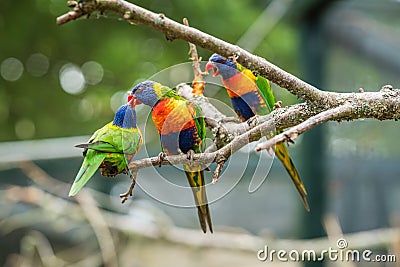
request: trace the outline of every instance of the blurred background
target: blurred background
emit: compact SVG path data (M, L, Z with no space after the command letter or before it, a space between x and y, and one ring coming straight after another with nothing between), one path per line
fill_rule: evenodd
M115 111L126 99L126 92L135 84L173 65L188 62L188 44L179 40L170 42L160 33L140 25L132 26L110 13L79 20L58 27L55 22L56 17L68 11L65 0L0 1L0 200L0 266L162 266L166 264L177 266L257 266L265 264L303 266L344 266L330 261L301 263L259 262L256 252L267 244L272 249L327 249L328 245L337 248L335 240L344 233L350 248L371 249L376 254L394 254L399 260L400 184L400 144L396 140L400 125L393 121L360 120L351 122L328 123L305 134L289 150L308 190L311 212L307 214L281 163L274 161L267 179L254 193L249 193L249 185L260 156L250 150L240 151L229 163L229 171L242 174L221 199L211 204L211 213L215 231L214 235L203 235L199 227L195 209L163 204L147 188L170 195L160 184L152 169L143 170L138 177L145 180L134 189L134 198L121 205L118 195L129 188L129 177L122 175L110 180L97 174L75 199L67 198L69 187L82 161L81 151L72 145L86 141L93 132L111 120ZM341 0L199 1L152 0L132 2L180 22L187 17L191 26L229 42L237 44L321 89L341 92L376 91L388 83L399 89L400 59L400 2L395 0ZM153 126L146 124L146 151L141 151L135 158L157 155L160 149ZM300 102L285 90L275 87L276 98L288 105ZM172 167L164 167L156 171L180 183L184 175ZM226 93L221 90L207 94L229 105ZM359 262L345 266L394 266L395 263L372 263ZM206 60L212 53L198 47L199 55ZM210 190L219 191L227 180L222 180ZM181 199L193 202L190 192Z

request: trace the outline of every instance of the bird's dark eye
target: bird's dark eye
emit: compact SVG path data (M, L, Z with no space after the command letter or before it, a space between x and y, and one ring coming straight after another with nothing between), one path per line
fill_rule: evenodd
M222 64L226 62L226 59L224 58L219 59L217 62L220 63L222 63Z

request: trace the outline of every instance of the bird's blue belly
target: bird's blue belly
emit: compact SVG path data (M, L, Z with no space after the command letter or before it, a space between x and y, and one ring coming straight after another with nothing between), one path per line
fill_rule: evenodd
M196 128L194 127L190 127L190 128L183 130L179 132L172 132L166 135L160 135L161 144L164 149L165 153L172 155L175 155L179 154L179 150L184 153L186 153L196 145L196 141L194 137L195 136Z
M253 111L254 110L260 105L260 100L258 95L253 92L249 92L239 97L235 97L231 98L232 105L234 110L242 120L247 120L255 115Z

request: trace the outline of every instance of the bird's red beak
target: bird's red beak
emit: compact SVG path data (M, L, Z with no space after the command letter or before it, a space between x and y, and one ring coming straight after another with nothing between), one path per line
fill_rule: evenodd
M133 95L129 94L127 99L128 101L129 104L133 99L134 98Z
M214 63L209 61L206 65L205 68L205 72L209 73L210 70L213 70L213 74L212 72L213 77L217 76L219 73L218 69L219 68L215 67Z
M137 105L142 104L134 95L129 94L128 97L128 104L133 108Z

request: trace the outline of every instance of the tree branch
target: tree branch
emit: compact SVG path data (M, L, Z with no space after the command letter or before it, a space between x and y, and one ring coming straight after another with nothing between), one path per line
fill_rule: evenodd
M286 72L273 64L262 58L254 55L236 45L231 44L196 29L176 22L168 18L163 14L159 14L155 13L123 0L84 0L79 2L80 4L74 7L74 16L69 16L68 13L57 18L57 24L61 25L82 16L90 14L96 11L100 12L109 11L113 12L130 23L139 23L150 27L164 33L168 40L180 39L227 57L234 55L237 56L237 61L246 67L256 72L302 99L313 101L326 97L326 92L320 90L289 73Z
M324 111L310 118L303 122L280 134L275 136L268 140L256 146L256 151L260 151L265 149L268 150L278 143L285 142L289 142L294 143L294 141L299 135L316 126L328 121L341 119L347 117L351 116L354 107L350 104L345 104L345 105Z
M240 123L229 122L221 124L216 124L215 128L221 127L227 135L223 137L223 143L227 144L216 151L209 153L203 153L195 154L193 160L207 165L214 162L219 163L228 159L234 153L249 143L258 140L267 133L285 129L290 127L294 127L267 141L260 149L265 149L272 146L277 143L283 142L289 139L294 139L300 134L326 121L333 121L350 120L362 118L373 118L381 120L386 120L391 119L398 120L400 117L400 89L394 89L389 86L384 86L379 92L351 93L335 93L337 98L342 100L337 100L341 105L327 101L324 107L303 103L283 108L279 108L274 110L268 115L258 117L259 125L250 125L246 122ZM153 166L185 164L190 163L185 154L176 156L168 156L163 159L156 157L148 158L134 161L129 164L130 169L137 170ZM201 106L203 110L209 110L209 103L205 97L190 96L186 92L185 96L197 104ZM217 118L216 122L226 117L220 113L207 112L205 116L212 119ZM221 138L216 134L216 139ZM180 85L183 88L188 85Z
M69 5L73 10L57 18L57 23L60 25L83 16L87 16L95 12L111 11L131 23L139 23L155 29L163 33L168 40L180 39L222 55L228 57L233 55L237 56L237 61L246 67L257 72L278 85L286 89L297 97L304 99L306 103L276 109L269 114L258 118L259 125L250 125L246 123L222 122L226 117L208 102L207 98L203 96L193 96L191 88L184 85L178 86L178 91L187 98L199 104L203 110L208 126L216 134L214 147L208 152L194 155L194 160L206 164L214 162L220 164L224 162L235 152L250 142L258 140L269 132L294 127L289 130L260 145L259 149L267 148L277 143L295 139L300 134L321 123L331 120L349 120L361 118L374 118L379 120L400 119L400 90L389 85L385 86L378 92L366 92L362 90L357 93L341 93L322 91L288 73L264 59L254 55L235 45L228 43L196 29L176 22L168 18L163 14L157 14L123 0L83 0ZM176 156L169 156L164 159L155 157L134 161L129 164L129 168L135 171L152 166L190 163L185 154Z

